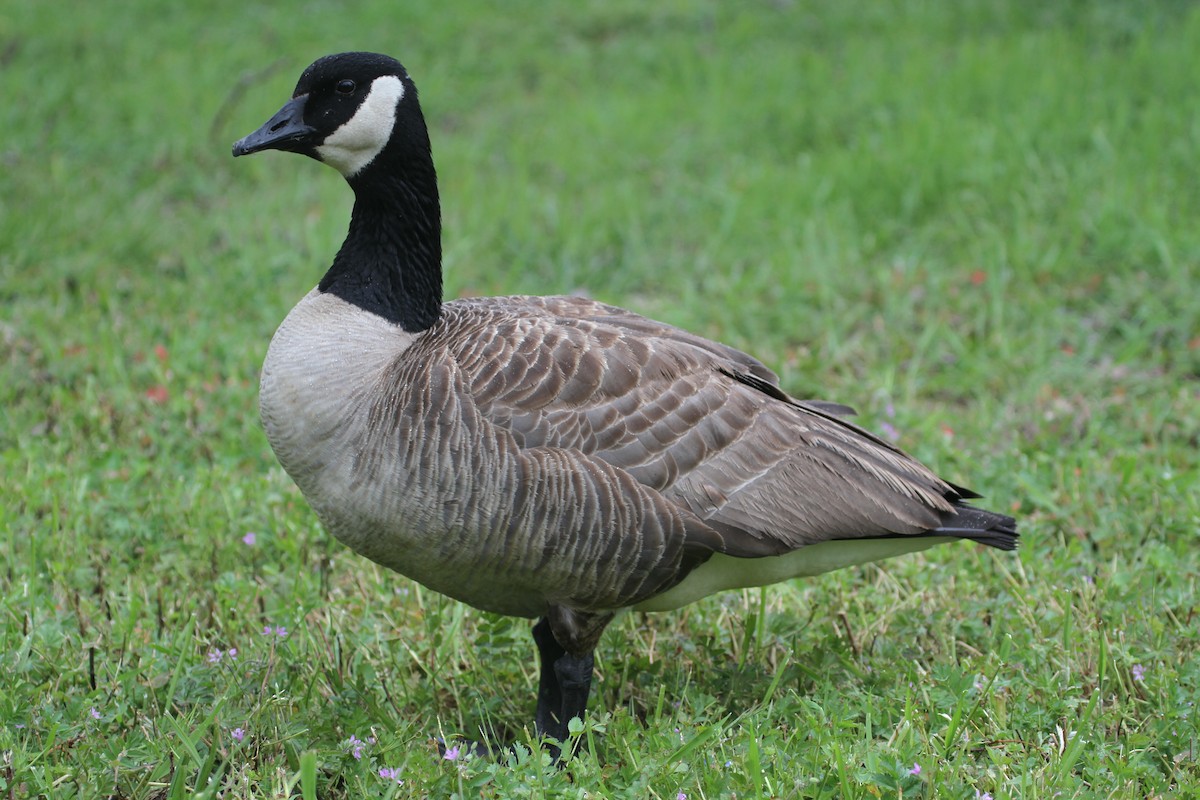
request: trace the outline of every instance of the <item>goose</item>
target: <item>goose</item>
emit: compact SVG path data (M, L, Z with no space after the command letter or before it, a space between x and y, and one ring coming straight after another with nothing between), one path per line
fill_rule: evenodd
M606 626L622 611L669 611L718 592L765 585L919 551L959 539L1012 551L1018 536L1015 519L967 504L980 495L942 479L899 449L844 418L854 412L841 404L791 398L768 366L742 351L611 305L572 296L515 296L442 300L440 199L430 143L415 84L401 63L386 55L354 52L322 57L304 70L289 101L261 127L233 144L234 157L273 149L305 155L338 169L355 193L347 237L319 283L288 313L271 340L261 372L260 417L271 447L328 532L360 555L442 594L485 611L537 620L531 630L540 661L534 733L556 762L570 758L568 722L584 715L593 676L593 653Z

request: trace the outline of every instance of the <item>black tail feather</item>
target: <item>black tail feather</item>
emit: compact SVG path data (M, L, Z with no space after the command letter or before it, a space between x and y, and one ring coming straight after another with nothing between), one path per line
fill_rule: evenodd
M955 496L953 499L960 500L981 499L983 496L970 489L951 483L947 482L952 489Z
M930 535L948 535L971 540L996 548L1009 551L1016 549L1019 537L1016 520L1011 517L960 503L955 503L956 513L949 513L943 516L943 525L934 530L930 531Z

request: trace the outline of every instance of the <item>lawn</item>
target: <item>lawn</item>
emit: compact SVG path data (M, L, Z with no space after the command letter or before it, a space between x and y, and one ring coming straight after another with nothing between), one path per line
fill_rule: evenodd
M310 2L287 11L222 0L186 7L135 0L122 4L9 3L0 13L0 470L0 798L575 797L666 798L1167 798L1200 792L1196 700L1200 693L1200 11L1183 2L708 2L460 3ZM603 638L580 758L560 772L529 750L537 673L528 622L478 613L380 569L330 540L272 455L257 421L257 372L274 327L321 275L344 235L352 194L333 170L289 155L232 160L229 146L281 106L301 69L317 56L346 49L382 50L404 61L420 87L442 182L447 295L582 292L750 350L777 370L791 393L854 404L862 422L1020 520L1023 546L1013 555L962 544L810 580L710 598L674 614L626 615ZM485 732L519 744L510 763L440 759L433 739Z

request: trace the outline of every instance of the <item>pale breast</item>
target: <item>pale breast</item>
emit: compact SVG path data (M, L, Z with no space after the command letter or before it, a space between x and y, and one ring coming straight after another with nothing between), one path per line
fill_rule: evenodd
M511 528L518 470L503 436L475 416L461 386L450 385L456 370L439 343L444 330L413 335L332 295L313 290L291 311L272 339L261 375L260 412L266 434L276 456L331 534L361 555L440 592L483 609L527 617L544 613L546 597L524 567L527 556L502 533Z
M340 437L345 435L379 373L411 344L414 336L376 316L367 314L335 296L314 289L295 306L274 334L263 366L260 387L260 415L271 446L288 473L305 489L304 481L334 467L333 461L345 455L345 448L337 446Z
M275 455L330 531L358 552L370 555L364 540L375 539L369 519L381 516L380 506L395 490L396 470L377 470L368 477L364 460L370 451L369 413L381 376L411 344L415 336L332 295L313 290L292 309L273 337L261 372L260 413L264 429Z

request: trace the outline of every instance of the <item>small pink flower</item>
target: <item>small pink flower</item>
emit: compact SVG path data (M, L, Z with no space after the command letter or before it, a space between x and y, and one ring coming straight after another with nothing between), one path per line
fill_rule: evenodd
M458 759L460 755L460 745L455 745L455 746L446 750L443 757L447 760L454 761Z
M248 532L240 539L244 544L248 546L254 546L256 543L256 532Z
M95 707L91 707L89 712L91 717L95 720L99 720L101 718L101 714L100 714Z
M234 739L239 742L243 741L246 732L241 727L237 727L232 730L231 734Z
M274 635L280 638L286 638L288 634L286 627L282 626L273 627L268 625L263 628L263 635L268 636Z
M921 766L917 763L914 763L913 767L909 771L908 769L908 774L916 776L921 774L922 770Z
M238 652L237 648L231 648L227 651L226 656L231 659L236 659Z
M401 773L398 769L384 767L378 770L378 774L382 778L395 781L398 785L403 783L400 777Z
M356 760L361 760L363 750L366 744L361 740L352 734L347 742L349 751Z
M975 791L975 796L976 800L994 800L991 794L987 792L980 792L977 788Z
M207 661L211 664L216 664L220 662L222 658L222 652L218 649L214 649L209 652L207 656Z
M1135 664L1132 668L1132 675L1134 680L1139 682L1144 681L1145 673L1145 669L1143 665L1139 664Z
M676 796L676 800L687 800L687 796L685 792L679 791Z

